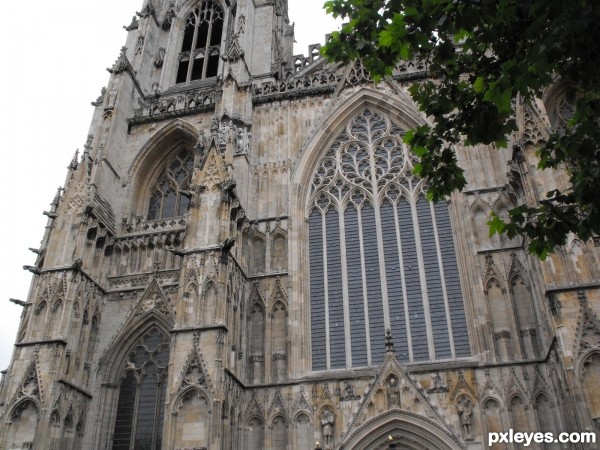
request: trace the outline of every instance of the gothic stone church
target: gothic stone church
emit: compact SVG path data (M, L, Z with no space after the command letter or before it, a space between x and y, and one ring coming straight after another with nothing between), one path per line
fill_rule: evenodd
M535 153L553 127L563 126L568 109L560 87L551 88L536 104L516 104L519 132L510 137L510 149L455 148L469 181L467 190L435 205L425 200L426 182L411 174L415 161L402 142L404 132L426 122L407 94L407 87L427 76L423 64L401 63L390 77L375 85L359 62L345 66L329 63L319 56L319 44L309 47L309 56L293 55L294 32L287 15L287 0L147 0L129 26L127 41L111 70L110 81L96 102L85 150L70 163L64 187L52 201L48 225L39 249L29 298L25 303L12 361L3 376L0 398L0 449L186 450L437 449L486 449L488 431L598 431L600 419L600 256L595 243L573 239L543 263L529 256L521 240L489 235L486 223L492 210L501 215L520 202L535 203L547 190L566 187L566 174L537 172ZM533 444L531 449L561 449L560 443ZM511 450L514 444L499 443L493 448Z

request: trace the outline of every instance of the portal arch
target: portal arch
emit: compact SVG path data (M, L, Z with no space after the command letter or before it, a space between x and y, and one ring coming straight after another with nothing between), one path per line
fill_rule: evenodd
M417 414L397 409L392 409L368 421L349 435L340 446L340 450L360 450L364 449L375 450L383 450L391 448L389 444L396 444L400 448L408 450L457 450L465 448L455 436L438 424Z

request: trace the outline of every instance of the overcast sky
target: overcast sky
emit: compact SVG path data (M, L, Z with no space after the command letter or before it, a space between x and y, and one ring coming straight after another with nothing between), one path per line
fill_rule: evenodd
M27 299L32 275L21 267L34 264L35 256L28 248L38 248L47 222L43 212L48 209L58 187L63 186L67 167L76 149L83 148L94 108L89 104L99 96L101 87L107 84L109 75L106 69L112 65L125 42L126 32L122 26L131 23L131 17L142 8L143 0L62 0L58 3L44 0L8 1L3 6L3 22L0 33L0 53L3 63L0 72L0 85L3 91L0 113L0 149L3 159L0 169L0 190L2 197L0 228L0 370L7 368L11 357L22 307L9 302L8 298ZM296 23L296 40L294 54L308 54L308 44L323 43L325 34L336 28L336 24L322 9L323 0L289 0L289 20Z

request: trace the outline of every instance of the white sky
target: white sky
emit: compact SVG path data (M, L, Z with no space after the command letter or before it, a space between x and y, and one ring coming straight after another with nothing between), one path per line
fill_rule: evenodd
M0 106L0 150L4 155L4 163L0 165L1 218L0 225L0 370L8 368L22 308L9 302L8 298L27 299L32 275L21 267L34 264L35 256L28 248L38 248L47 222L42 212L48 210L58 187L63 185L67 166L77 148L82 148L87 136L93 109L90 103L98 97L101 87L107 85L109 74L105 69L113 64L125 42L126 32L122 27L129 24L136 10L141 10L143 0L63 0L51 3L46 0L8 1L3 6L3 23L0 29L0 53L3 63L0 72L0 85L3 89L4 107ZM336 24L322 9L323 0L289 0L289 20L296 23L295 54L308 54L308 44L323 43L325 34L336 28Z

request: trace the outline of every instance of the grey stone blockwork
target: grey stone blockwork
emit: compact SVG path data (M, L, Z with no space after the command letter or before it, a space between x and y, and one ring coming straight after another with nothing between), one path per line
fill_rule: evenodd
M521 241L488 236L486 219L565 182L561 173L537 173L535 150L543 144L557 100L552 90L536 105L515 105L520 131L511 137L509 149L456 148L470 186L435 207L421 200L424 184L410 173L412 161L400 139L405 130L425 122L406 92L410 82L427 76L421 63L401 63L391 76L375 86L359 62L343 67L324 61L312 45L309 57L292 54L293 29L287 17L287 1L154 0L145 4L128 29L127 42L111 70L110 82L94 105L91 133L82 155L71 162L64 187L52 202L47 230L35 266L30 297L25 303L14 357L2 380L0 395L0 449L74 449L381 449L385 448L436 449L485 449L488 431L597 431L600 418L600 277L596 244L574 239L542 263L527 254ZM532 448L562 448L553 444L534 444Z

